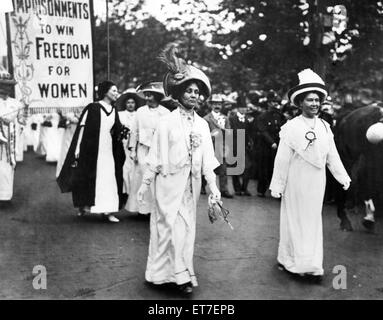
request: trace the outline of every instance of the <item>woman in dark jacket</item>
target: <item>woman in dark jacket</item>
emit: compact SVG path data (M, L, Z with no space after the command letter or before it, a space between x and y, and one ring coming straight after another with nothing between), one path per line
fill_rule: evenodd
M119 119L118 114L112 104L118 98L118 91L116 85L109 81L104 81L98 85L98 95L100 100L90 104L84 109L60 174L57 180L62 192L72 192L74 206L79 208L79 217L87 212L105 215L110 222L116 222L120 221L111 213L119 211L125 204L128 195L122 193L123 180L122 169L125 160L125 156L121 139L122 126Z

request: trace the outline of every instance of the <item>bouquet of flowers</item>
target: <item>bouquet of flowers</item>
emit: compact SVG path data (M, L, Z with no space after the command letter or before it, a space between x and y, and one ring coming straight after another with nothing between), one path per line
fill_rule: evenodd
M209 197L208 201L209 205L208 210L208 216L211 223L214 223L218 218L219 217L227 223L232 230L234 230L233 226L231 224L228 219L228 215L230 214L229 210L225 209L222 205L222 201L213 199L212 193Z
M130 132L130 129L127 127L123 125L122 125L121 129L119 133L118 140L120 141L124 139L128 139L128 136Z
M192 149L196 149L197 148L201 145L202 141L202 135L199 133L194 132L192 131L190 135L190 141Z

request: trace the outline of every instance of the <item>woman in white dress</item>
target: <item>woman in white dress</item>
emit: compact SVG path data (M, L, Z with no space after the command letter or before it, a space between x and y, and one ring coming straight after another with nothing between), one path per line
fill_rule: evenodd
M145 277L148 282L158 285L166 283L175 283L182 292L189 295L198 284L193 264L194 246L196 230L196 223L197 205L200 194L202 173L205 176L212 194L211 199L219 200L221 196L216 184L216 176L213 170L218 167L219 163L215 156L209 128L207 122L196 114L194 110L198 105L198 99L201 94L206 98L210 95L211 89L209 80L203 72L193 66L186 64L184 60L176 57L173 51L176 45L172 44L166 48L163 55L167 63L178 67L177 71L169 68L169 72L164 77L164 90L171 96L175 110L161 118L155 132L147 159L148 168L144 174L143 183L139 190L138 195L139 200L144 200L144 195L153 185L155 200L155 209L151 215L150 222L150 244ZM169 61L169 57L173 57L174 61Z
M13 196L14 174L16 163L16 138L17 134L16 129L16 124L18 120L18 114L23 110L23 104L17 100L9 96L16 82L16 81L7 77L4 79L0 77L0 201L10 201Z
M46 156L47 152L48 129L48 128L53 125L49 119L49 115L47 114L40 114L39 121L39 139L38 144L35 152L41 156Z
M56 173L56 178L59 175L65 159L66 155L68 151L74 134L79 120L80 115L72 112L68 112L64 117L65 121L65 128L63 128L64 131L62 135L61 145L60 152L60 156L57 162Z
M90 104L84 109L60 174L57 180L62 192L72 192L74 206L79 208L79 217L87 212L104 215L110 223L119 221L113 214L121 209L125 204L126 196L123 192L123 182L122 169L125 159L121 136L122 128L117 112L112 104L117 99L118 93L116 85L109 81L103 81L98 87L99 101Z
M146 104L138 109L135 115L132 125L129 146L130 157L134 162L134 179L135 183L131 185L129 197L127 203L126 210L130 212L138 212L139 217L149 218L154 209L153 189L147 191L144 196L145 201L140 203L137 198L138 189L141 184L143 177L143 172L147 169L146 158L150 149L152 139L160 118L171 112L159 103L164 98L163 85L159 82L149 82L140 85L136 90L145 96Z
M58 127L59 122L60 118L59 114L57 112L53 112L51 113L50 113L48 118L51 124L51 126L46 128L47 137L46 140L46 161L49 162L57 162L59 158L60 154L62 135L60 134L60 130Z
M121 96L116 101L115 105L118 111L119 117L122 124L129 129L129 133L126 139L123 139L123 142L125 154L126 157L123 169L123 174L124 182L123 189L126 194L131 194L131 190L138 190L140 183L139 178L135 176L135 165L134 161L130 156L131 151L127 148L129 147L130 134L136 113L136 110L138 107L143 105L143 98L139 96L139 95L134 88L125 90Z
M280 137L281 138L275 161L273 175L270 187L272 196L278 198L282 197L280 213L280 238L277 258L280 268L294 274L304 276L315 281L321 281L324 273L323 266L323 242L322 219L322 208L326 182L326 165L337 181L347 190L351 181L340 159L329 124L317 116L321 104L327 95L327 91L321 78L308 68L299 73L300 84L289 91L289 97L291 102L302 110L302 115L296 117L289 121L281 128Z

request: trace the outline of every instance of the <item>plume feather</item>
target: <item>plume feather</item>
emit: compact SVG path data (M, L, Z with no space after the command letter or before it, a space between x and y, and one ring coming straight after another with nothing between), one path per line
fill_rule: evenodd
M183 69L186 64L185 60L180 57L177 56L178 52L179 52L177 43L172 42L167 45L158 56L158 59L166 64L170 72L174 74L181 73Z

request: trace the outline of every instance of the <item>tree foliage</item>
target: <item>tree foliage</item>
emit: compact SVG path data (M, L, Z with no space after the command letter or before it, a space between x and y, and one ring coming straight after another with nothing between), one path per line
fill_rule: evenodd
M264 88L276 88L284 91L296 82L296 73L305 68L310 67L327 79L333 89L343 89L346 85L359 86L372 86L376 88L382 84L381 80L383 68L382 63L382 6L380 1L372 0L363 1L347 0L263 0L259 1L241 0L223 0L221 4L221 11L234 15L236 20L243 22L243 26L237 30L224 35L216 34L214 41L224 45L229 62L238 62L254 71L258 76L258 80L254 80L253 86ZM335 5L344 5L347 10L347 27L341 33L333 32L332 28L325 23ZM329 43L325 43L323 38L326 34L333 33L335 38ZM366 79L366 70L368 75Z
M169 42L176 41L182 43L182 53L187 62L195 64L207 73L210 78L215 91L248 91L252 89L275 89L283 93L297 82L297 73L304 68L310 67L323 76L332 90L346 91L352 88L367 87L381 93L383 73L383 21L383 4L376 0L222 0L219 7L212 10L207 7L207 0L173 0L173 8L167 18L159 21L143 9L143 0L128 1L114 0L110 17L111 78L124 88L146 81L160 81L166 68L158 62L157 57L162 48ZM95 33L95 60L96 80L103 80L106 76L106 22L99 20ZM343 5L347 10L347 20L342 20L342 29L335 23L339 23L339 5Z

